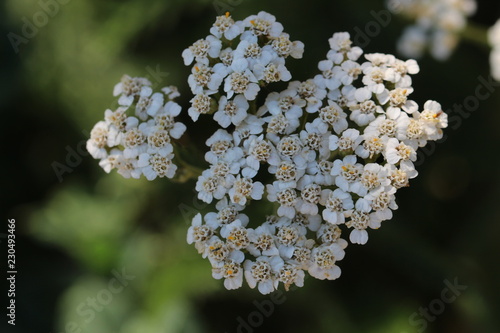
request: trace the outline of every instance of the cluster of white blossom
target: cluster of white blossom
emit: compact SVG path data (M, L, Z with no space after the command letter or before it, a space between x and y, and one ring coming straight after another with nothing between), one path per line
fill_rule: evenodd
M140 178L142 174L149 180L153 180L158 177L165 177L172 178L176 171L177 167L173 162L174 157L172 139L179 139L186 130L186 126L179 122L175 122L174 118L180 114L181 106L172 100L179 96L177 88L173 86L162 88L160 92L154 92L150 81L145 78L124 76L114 89L114 95L119 97L118 101L119 107L114 111L107 109L105 113L105 120L97 123L92 130L86 148L93 157L100 160L99 164L107 173L116 168L118 173L127 178ZM134 116L126 115L130 109Z
M398 0L396 6L393 0L389 0L388 3L390 9L407 17L416 23L405 29L398 43L398 51L408 57L419 58L427 48L432 56L440 60L446 60L455 48L459 40L459 33L464 29L467 24L467 18L475 13L477 5L475 0Z
M196 186L199 199L207 203L215 202L216 211L195 215L186 240L194 244L199 253L210 261L214 278L223 279L226 289L238 289L246 281L251 288L257 287L262 294L271 293L282 282L286 290L292 285L303 286L305 272L318 279L336 279L342 274L337 262L343 259L348 242L341 237L347 233L351 243L364 244L368 241L368 229L378 229L383 221L391 219L393 210L397 209L395 193L417 175L414 165L417 150L431 140L438 140L447 124L447 116L436 101L427 101L422 110L409 97L413 91L411 76L420 70L415 60L402 61L385 54L366 54L358 47L353 46L348 33L337 33L329 40L331 48L326 59L319 63L320 74L304 82L292 81L282 92L270 92L260 106L256 97L261 87L276 81L288 81L291 77L285 66L285 58L289 55L298 59L303 51L303 43L292 42L272 15L262 12L237 23L228 15L218 17L211 31L212 35L188 48L183 54L186 65L197 59L189 83L195 95L189 113L195 122L201 114L212 114L221 127L205 143L210 149L204 157L210 166L198 179ZM268 199L262 207L273 206L272 213L252 222L245 211L252 201Z
M490 59L491 75L495 80L500 81L500 19L488 30L488 39L489 43L492 48L490 55Z
M249 106L248 101L254 101L263 84L274 82L291 80L291 75L285 66L285 59L290 56L294 58L302 58L304 45L300 42L292 42L288 34L283 32L283 26L271 15L261 11L258 15L253 15L242 21L235 22L229 14L219 16L210 31L211 35L197 41L182 53L185 65L195 64L187 81L194 95L188 113L195 122L201 114L205 114L217 111L214 118L224 129L231 125L240 125L244 119ZM215 96L220 92L224 94L226 99L219 101ZM231 47L235 40L239 40L235 48ZM218 110L214 109L217 104L213 102L218 102Z

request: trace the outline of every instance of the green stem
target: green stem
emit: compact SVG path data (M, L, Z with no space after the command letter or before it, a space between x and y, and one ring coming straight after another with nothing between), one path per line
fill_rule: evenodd
M249 101L249 108L248 112L251 114L256 115L257 111L257 107L256 100L252 100L254 101Z
M307 111L303 112L305 113L303 116L303 118L301 126L301 130L305 130L305 126L306 126L309 113Z
M187 171L189 172L189 178L197 178L201 175L204 170L198 167L192 165L184 160L181 156L180 150L176 144L173 144L174 150L175 159L177 163L181 166Z
M490 48L491 47L488 40L488 33L487 35L488 28L469 21L465 29L460 33L463 39L478 45L481 46Z

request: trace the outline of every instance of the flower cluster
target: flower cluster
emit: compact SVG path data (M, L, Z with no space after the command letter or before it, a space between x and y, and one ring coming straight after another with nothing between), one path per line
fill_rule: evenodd
M271 15L262 11L257 15L250 16L243 21L235 22L229 14L219 16L210 31L211 35L197 41L182 53L185 65L195 64L187 81L194 95L188 113L195 122L201 114L206 114L217 111L213 118L225 129L230 125L240 125L244 119L249 106L248 101L254 101L263 85L274 82L291 80L291 75L285 66L285 59L290 56L294 58L302 58L304 45L300 42L292 42L289 35L283 32L283 26ZM225 94L225 98L219 101L215 96L219 93ZM238 39L237 47L230 46ZM214 110L215 102L218 102L218 109Z
M397 2L397 7L393 8L403 15L416 22L405 29L398 43L398 49L403 55L416 58L421 56L427 48L434 58L441 60L446 60L455 48L459 40L458 34L464 29L467 23L467 18L475 13L477 5L475 0L402 0ZM389 0L389 5L394 1Z
M436 101L427 101L422 109L409 97L413 91L411 75L420 71L415 60L402 61L391 55L377 53L364 55L359 47L353 46L348 33L337 33L329 40L330 48L326 59L319 63L320 74L306 81L290 81L286 90L268 93L260 106L256 97L261 87L276 81L287 81L292 78L285 66L285 58L289 55L298 59L304 50L301 42L291 42L274 16L262 12L239 22L234 22L229 15L218 17L211 31L212 35L188 48L183 55L187 65L197 59L189 82L195 96L189 113L195 122L201 114L212 114L221 127L205 142L209 149L204 158L210 165L198 179L196 186L199 199L207 203L215 202L216 211L195 215L186 240L194 244L199 253L210 261L214 278L223 279L226 289L239 289L245 280L251 288L257 287L262 294L271 293L281 282L287 290L292 285L302 286L306 272L318 279L336 279L342 274L337 262L343 259L348 242L364 245L368 239L367 229L378 229L382 222L392 218L392 211L396 209L395 193L417 175L414 165L417 150L431 140L438 140L447 124L447 116ZM261 211L271 206L272 211L252 220L245 211L252 201L264 201Z
M105 113L105 119L95 125L87 142L87 149L93 158L100 159L99 165L108 173L113 169L126 178L140 178L142 174L149 180L153 180L158 177L165 177L172 178L176 172L177 166L172 162L174 157L172 139L179 139L186 130L186 126L179 122L175 122L174 118L180 114L181 108L174 100L179 94L176 87L171 86L163 88L160 92L153 92L151 81L139 77L133 78L125 74L119 83L115 86L114 95L119 97L118 101L119 107L114 111L107 109ZM133 110L134 116L127 115L128 110Z
M488 39L489 43L492 48L490 55L490 59L491 75L495 80L500 81L500 19L488 30Z

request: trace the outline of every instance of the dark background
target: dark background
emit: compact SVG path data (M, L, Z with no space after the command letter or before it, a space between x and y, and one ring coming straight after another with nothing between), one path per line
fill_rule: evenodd
M171 84L179 85L182 106L191 98L186 82L190 69L182 65L181 51L195 41L206 36L219 10L230 10L236 20L264 10L274 14L292 38L306 43L304 59L289 61L294 79L304 80L317 73L317 62L325 57L332 33L347 30L353 37L375 20L373 12L384 10L383 1L298 1L274 0L123 1L73 0L48 9L54 14L15 50L7 37L10 32L22 36L25 20L40 19L40 2L24 0L0 1L0 16L2 41L0 83L2 175L1 207L3 221L1 275L6 271L6 219L16 219L16 327L8 326L2 310L1 332L37 333L88 332L152 333L165 332L373 332L398 333L425 332L500 332L500 287L500 222L500 156L500 95L497 91L463 114L451 113L455 120L440 145L428 147L410 188L398 192L399 209L380 231L370 231L370 240L366 246L349 246L346 257L340 264L343 276L334 282L306 279L306 287L277 296L276 303L245 286L237 291L225 291L221 281L212 280L210 267L185 240L191 212L207 208L195 201L194 180L182 185L166 181L126 180L113 173L108 176L82 148L91 128L115 102L111 89L124 73L134 76L149 76L157 68L163 73L156 88ZM463 41L448 61L442 63L428 56L418 60L422 71L414 77L414 99L422 106L427 99L439 100L445 110L452 110L454 104L461 105L489 75L488 48ZM397 39L407 22L393 15L364 46L365 52L394 53ZM131 277L126 286L97 310L86 304L89 298L109 296L109 282L123 269ZM478 12L470 20L476 24L490 27L500 15L500 5L489 1L478 1ZM454 301L439 308L442 291L455 281L466 287ZM192 140L203 142L209 134L183 116ZM440 313L424 321L418 311L430 306ZM5 310L7 285L3 286L1 307Z

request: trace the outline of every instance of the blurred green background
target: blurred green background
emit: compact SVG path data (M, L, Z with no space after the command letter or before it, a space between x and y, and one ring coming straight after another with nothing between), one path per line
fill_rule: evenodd
M273 332L339 332L400 333L423 332L424 325L418 309L433 306L441 313L426 321L425 332L500 332L500 209L500 130L500 93L495 92L473 112L466 112L462 125L446 130L447 139L436 147L436 153L427 155L411 188L398 192L399 209L392 221L386 222L381 230L371 233L367 246L350 246L341 264L342 278L332 282L307 279L306 286L280 297L280 304L270 305L270 298L246 287L236 291L225 291L221 281L212 280L210 267L185 240L190 216L203 207L194 198L194 180L182 185L164 181L126 180L115 174L108 175L81 149L91 128L115 102L111 91L122 75L149 76L159 87L171 84L180 86L182 106L191 98L186 82L190 69L182 65L181 51L198 39L206 36L219 10L229 9L236 20L263 10L273 13L293 38L306 44L304 59L289 62L294 79L305 79L317 73L316 63L325 57L332 32L347 31L353 35L375 19L371 12L385 9L382 1L197 0L141 1L62 0L44 26L40 12L47 1L3 0L0 12L2 42L0 84L2 151L2 218L16 218L17 245L16 327L9 326L2 310L0 332L46 333ZM421 72L414 77L414 98L421 106L428 98L440 101L446 111L475 93L479 77L488 78L488 49L462 42L448 62L439 62L427 56L419 61ZM406 23L394 16L364 47L365 52L395 53L395 43ZM478 0L478 11L471 21L488 27L500 16L500 3ZM22 37L24 20L38 19L40 27L18 45L20 51L16 54L7 36L10 31ZM441 309L438 301L448 281L468 286L455 300ZM191 136L203 141L208 135L184 116ZM1 268L5 273L6 243L3 233ZM122 288L109 284L122 273ZM66 172L57 176L53 166L66 166ZM161 72L155 82L150 73ZM0 293L5 297L7 285Z

